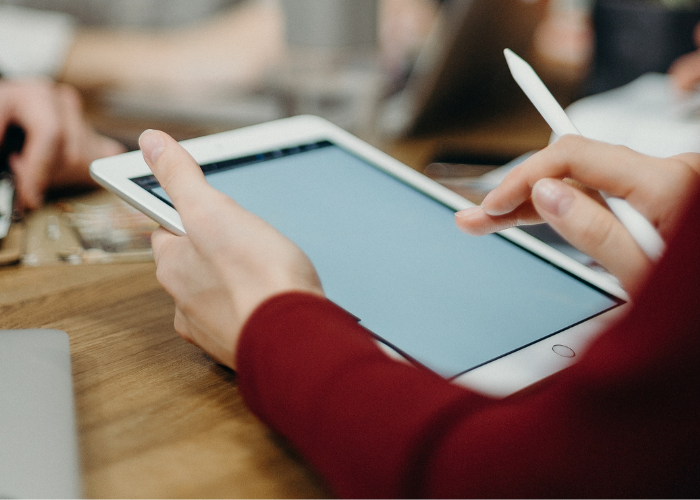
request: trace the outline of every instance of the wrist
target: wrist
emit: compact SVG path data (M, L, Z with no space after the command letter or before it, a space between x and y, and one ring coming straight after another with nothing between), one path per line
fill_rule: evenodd
M281 317L287 309L299 310L305 306L330 302L323 294L302 290L289 290L270 296L257 305L245 321L237 338L237 345L234 351L234 357L232 361L234 369L240 371L249 364L246 360L253 351L253 347L256 343L257 332L267 328L259 326L268 324L271 319Z

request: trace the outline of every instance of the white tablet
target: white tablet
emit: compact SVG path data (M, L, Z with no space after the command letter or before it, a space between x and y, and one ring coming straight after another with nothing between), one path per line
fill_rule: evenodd
M339 128L317 117L301 116L181 142L202 167L209 183L273 225L305 251L317 270L328 298L359 318L388 351L487 395L506 396L574 363L596 333L622 310L627 298L615 283L516 229L478 238L461 233L454 224L454 211L473 205L468 201ZM178 235L184 232L180 219L138 151L95 161L90 168L94 179Z

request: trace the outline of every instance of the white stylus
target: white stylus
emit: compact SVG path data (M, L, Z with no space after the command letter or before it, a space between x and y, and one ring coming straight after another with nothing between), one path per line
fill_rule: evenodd
M552 129L554 133L560 137L567 134L581 135L562 108L529 64L509 49L505 49L504 53L512 76ZM640 213L629 204L626 200L611 196L601 191L600 193L611 210L632 236L635 241L649 258L655 261L661 257L665 249L665 243L652 224Z

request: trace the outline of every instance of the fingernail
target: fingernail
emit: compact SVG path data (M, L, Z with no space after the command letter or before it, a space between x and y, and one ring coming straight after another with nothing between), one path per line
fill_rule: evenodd
M493 190L486 195L482 201L482 206L485 202L488 206L489 201L493 198Z
M570 188L561 182L551 179L541 179L534 185L532 194L534 201L538 208L558 217L565 215L571 207L574 201L574 196Z
M482 199L481 207L484 212L485 213L490 216L498 216L503 215L510 212L510 210L496 209L490 207L490 205L495 196L493 191L489 192L483 200Z
M152 163L155 163L165 148L165 141L159 132L151 129L146 129L141 135L138 142L143 155L146 159Z
M479 205L474 207L470 207L459 211L455 213L455 217L462 219L469 219L473 217L483 210Z

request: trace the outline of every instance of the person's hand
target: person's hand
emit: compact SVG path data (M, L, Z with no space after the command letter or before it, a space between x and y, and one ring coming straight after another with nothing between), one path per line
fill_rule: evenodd
M157 269L157 278L175 301L176 309L174 325L177 332L186 340L198 346L219 362L235 369L235 358L239 335L247 319L262 302L275 295L294 290L323 295L323 291L316 272L308 258L297 246L260 218L245 210L229 197L209 186L200 168L195 161L181 146L165 133L150 130L143 133L139 141L144 158L179 213L186 232L186 236L176 236L161 227L153 234L152 243Z
M18 202L22 208L36 208L42 204L45 192L50 187L62 187L70 185L90 185L89 164L95 159L120 153L126 151L120 143L96 133L83 118L81 100L76 91L67 86L46 80L0 80L0 138L4 136L6 128L11 124L19 125L25 132L25 141L21 152L11 155L9 163L15 179Z
M664 159L646 156L622 146L615 146L575 136L565 136L512 170L500 185L487 196L480 206L457 212L456 223L461 230L470 234L481 235L518 225L547 222L571 244L596 260L618 278L624 288L631 292L637 289L651 267L652 263L635 242L630 234L606 207L569 183L568 178L576 181L593 193L597 190L625 199L654 225L665 240L671 235L685 205L698 187L700 167L700 154L686 154Z
M700 81L700 49L682 56L675 61L669 69L669 74L676 87L683 91L693 91ZM694 34L694 38L696 46L700 47L700 23L695 27Z

